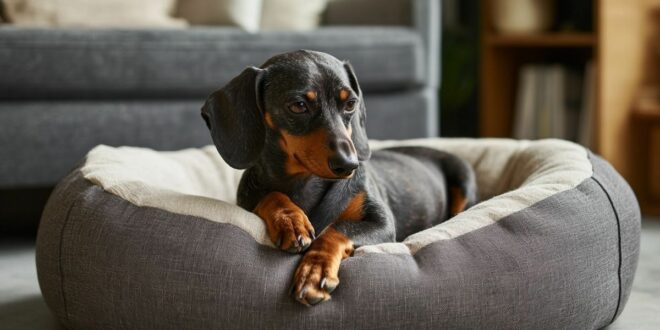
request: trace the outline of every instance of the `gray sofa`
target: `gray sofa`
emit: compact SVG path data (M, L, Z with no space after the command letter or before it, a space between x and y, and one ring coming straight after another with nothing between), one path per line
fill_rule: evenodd
M199 110L206 96L249 65L258 65L274 54L302 48L324 51L352 62L365 93L368 110L368 130L371 138L407 138L437 135L437 97L439 66L439 2L435 0L345 0L331 3L325 13L322 27L312 32L276 32L252 34L229 27L195 27L179 30L118 29L104 30L19 28L8 24L0 25L0 190L51 187L68 172L89 149L98 144L144 146L164 151L211 144L210 137L199 116ZM0 201L1 209L10 203ZM0 192L0 199L8 195Z

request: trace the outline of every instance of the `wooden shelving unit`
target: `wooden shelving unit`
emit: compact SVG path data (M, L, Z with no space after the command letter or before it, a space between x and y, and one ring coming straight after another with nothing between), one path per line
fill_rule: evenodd
M523 35L513 35L501 34L495 31L492 24L492 0L483 0L481 6L481 50L480 111L480 131L482 136L491 137L511 137L517 85L518 73L522 66L529 63L548 62L566 62L582 64L586 65L589 60L597 61L598 29L594 27L593 32L552 32Z
M547 33L535 35L500 35L492 33L486 35L485 40L485 44L489 47L592 47L596 45L597 39L595 35L591 33Z
M499 35L493 28L491 19L493 0L481 0L480 118L480 134L485 137L511 137L517 87L518 73L522 66L529 63L559 63L583 65L592 60L595 69L593 132L591 149L604 157L627 179L639 197L645 196L643 192L650 178L643 163L650 151L639 144L638 129L641 123L634 119L635 104L641 87L650 83L660 83L656 72L660 74L656 51L653 45L657 44L658 16L660 9L660 0L593 0L593 31L570 33L552 32L528 35ZM660 215L660 202L642 200L643 212Z
M647 179L642 182L638 190L638 198L642 204L642 208L649 214L660 215L660 86L654 85L642 88L639 94L633 113L633 118L636 128L636 142L643 150L640 164L642 172Z

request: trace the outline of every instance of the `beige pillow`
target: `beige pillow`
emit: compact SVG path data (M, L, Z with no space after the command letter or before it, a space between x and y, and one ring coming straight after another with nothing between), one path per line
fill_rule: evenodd
M266 31L279 30L287 30L302 31L316 29L320 24L321 16L327 5L327 0L264 0L261 19L261 29Z
M261 14L262 0L178 0L177 17L183 18L193 25L223 25L236 26L250 32L254 32L258 31Z
M16 25L48 27L62 26L85 27L178 27L187 26L185 21L171 17L176 0L3 0L5 4L5 13L8 20Z

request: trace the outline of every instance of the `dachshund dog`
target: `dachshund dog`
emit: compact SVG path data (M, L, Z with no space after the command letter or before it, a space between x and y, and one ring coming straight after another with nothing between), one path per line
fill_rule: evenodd
M301 50L274 56L260 67L248 67L224 87L210 95L202 109L202 115L220 155L232 167L245 170L239 186L237 199L239 206L256 214L264 221L269 237L278 248L291 253L304 253L293 278L292 291L295 299L306 305L313 305L330 298L330 293L339 285L339 263L351 255L357 246L398 241L413 233L435 225L462 211L476 202L476 184L473 170L466 162L446 152L420 147L400 147L371 152L365 130L366 111L363 95L351 65L325 53Z

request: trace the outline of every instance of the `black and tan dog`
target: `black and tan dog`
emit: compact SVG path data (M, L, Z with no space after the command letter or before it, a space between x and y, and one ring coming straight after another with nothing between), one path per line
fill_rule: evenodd
M242 177L238 192L238 205L262 217L272 241L281 249L293 253L305 253L294 275L293 294L303 304L312 305L330 298L330 294L339 284L338 274L340 262L351 255L356 246L400 240L413 233L440 223L474 203L476 189L473 171L465 162L448 153L420 147L403 147L370 152L365 129L366 112L361 89L350 65L324 53L301 50L273 57L259 68L249 67L225 86L211 95L202 109L202 114L220 154L231 167L247 170Z

